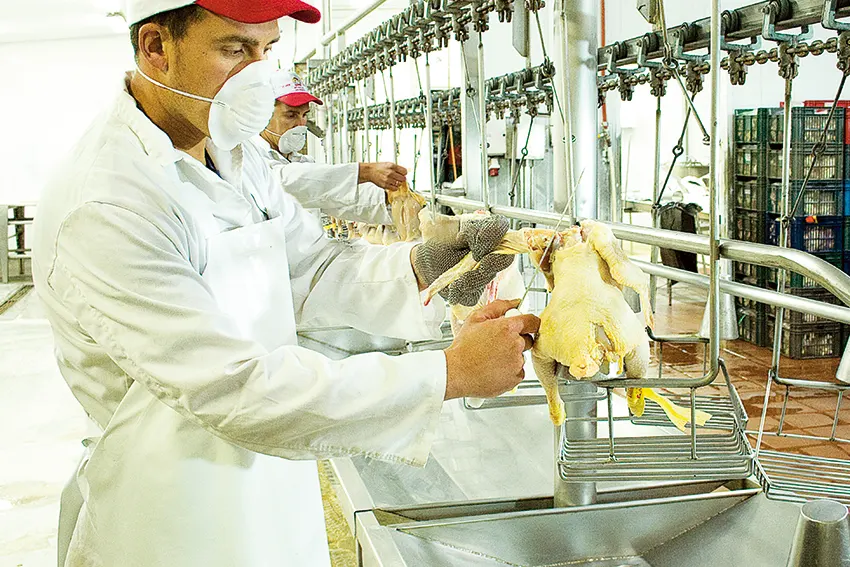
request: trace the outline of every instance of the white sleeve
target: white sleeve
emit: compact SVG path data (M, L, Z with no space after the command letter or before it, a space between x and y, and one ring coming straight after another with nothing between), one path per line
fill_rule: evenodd
M410 253L416 243L399 243L388 246L356 246L350 243L331 240L326 237L319 223L290 196L283 193L279 211L287 228L287 251L296 316L300 324L305 326L338 325L350 326L369 333L413 340L441 338L440 326L446 315L445 304L441 299L432 302L426 307L410 262Z
M295 163L285 164L269 159L273 175L279 178L283 190L296 198L300 204L306 208L319 208L328 215L347 220L365 222L372 224L393 224L386 205L386 198L384 190L371 183L358 184L359 172L359 163L332 165L309 163Z
M185 417L230 442L258 452L290 458L318 458L357 454L421 465L427 460L445 390L446 371L444 353L436 351L392 357L375 353L333 361L302 347L284 346L267 352L260 344L240 337L231 321L219 309L210 290L189 259L188 235L180 221L158 211L151 214L104 203L86 203L67 217L57 237L57 256L47 282L73 315L86 339L97 343L130 379L142 383L152 394ZM337 289L326 277L341 279L342 297L353 298L352 281L337 270L331 257L346 258L348 251L317 247L317 243L294 246L293 251L318 252L322 260L311 268L306 256L296 259L293 271L300 278L317 278L317 284L302 302L302 311L311 311L317 289ZM407 275L389 275L391 289L406 281Z
M301 325L346 325L369 333L411 340L434 339L442 338L440 327L445 318L445 303L440 299L425 307L410 261L410 252L415 243L401 243L390 246L363 247L327 238L320 223L291 195L279 189L273 172L267 167L259 166L256 153L245 153L243 170L251 179L252 185L263 194L261 200L273 216L282 216L286 230L287 253L296 318Z

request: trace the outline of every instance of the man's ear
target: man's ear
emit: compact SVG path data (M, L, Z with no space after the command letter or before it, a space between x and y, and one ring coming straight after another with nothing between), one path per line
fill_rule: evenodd
M144 60L150 65L164 73L168 71L168 59L166 51L166 44L170 37L167 29L160 25L155 23L149 23L142 26L139 30L138 44L139 48L138 56L140 60Z

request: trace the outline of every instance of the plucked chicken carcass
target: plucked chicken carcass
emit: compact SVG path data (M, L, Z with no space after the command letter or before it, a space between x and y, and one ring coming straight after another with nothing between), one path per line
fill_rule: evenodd
M388 192L387 197L388 202L391 208L391 213L397 234L401 241L413 241L421 236L419 228L419 214L425 205L426 201L423 197L411 191L405 181L398 189L394 191Z
M575 379L590 379L596 377L603 362L615 363L630 378L644 378L650 361L649 340L644 328L653 326L646 277L626 256L608 227L603 224L587 220L580 226L558 233L543 228L509 232L495 253L528 253L545 275L551 292L551 301L541 314L541 326L532 351L534 369L546 393L551 419L558 426L565 420L564 405L559 395L556 372L558 364L564 365ZM645 398L656 400L677 428L684 429L690 418L689 410L677 406L650 389L632 388L626 393L630 409L637 417L643 414ZM475 268L475 260L467 257L430 287L426 297L430 297L464 272ZM643 313L643 321L634 313L621 294L624 287L632 288L639 294ZM703 425L711 416L699 410L696 423Z
M392 227L382 225L363 223L357 223L356 228L356 233L368 243L378 245L389 245L400 241L398 234Z

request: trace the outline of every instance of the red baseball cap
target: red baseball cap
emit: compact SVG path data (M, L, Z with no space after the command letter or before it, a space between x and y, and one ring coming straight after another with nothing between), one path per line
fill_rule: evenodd
M124 14L128 24L132 25L157 14L195 4L218 15L243 23L253 24L269 22L287 16L306 23L317 23L320 19L320 12L313 6L301 0L126 0Z
M323 102L309 92L298 75L291 72L281 72L280 77L275 81L276 87L277 100L291 107L297 107L312 102L322 105Z

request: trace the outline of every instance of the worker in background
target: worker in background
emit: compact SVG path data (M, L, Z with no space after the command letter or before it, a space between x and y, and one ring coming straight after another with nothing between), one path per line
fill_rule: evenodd
M318 10L300 0L126 0L125 9L137 66L126 78L112 105L92 124L43 191L35 226L34 279L54 334L57 363L73 394L103 433L86 443L89 451L70 483L78 502L63 495L59 532L73 533L63 565L117 567L193 567L326 566L330 564L315 459L358 455L423 466L435 436L443 401L462 396L493 397L515 386L523 377L523 354L540 322L533 316L502 317L514 303L495 303L477 313L447 350L388 356L374 352L336 361L296 345L296 324L350 326L375 334L418 339L438 336L445 305L423 308L420 291L470 251L483 267L445 292L450 301L474 301L509 257L490 254L507 229L507 220L499 217L458 226L457 242L367 248L327 239L313 218L275 180L263 158L247 141L269 124L274 104L273 68L265 56L279 37L278 18L288 16L310 24L319 20Z
M334 164L316 164L313 159L300 153L306 144L307 118L312 103L322 105L322 101L310 93L296 74L289 72L280 72L281 94L277 99L272 119L262 133L251 141L266 158L275 176L280 178L282 186L306 208L320 209L330 216L353 221L389 225L393 222L387 208L387 191L397 190L404 181L407 171L404 167L390 162Z

